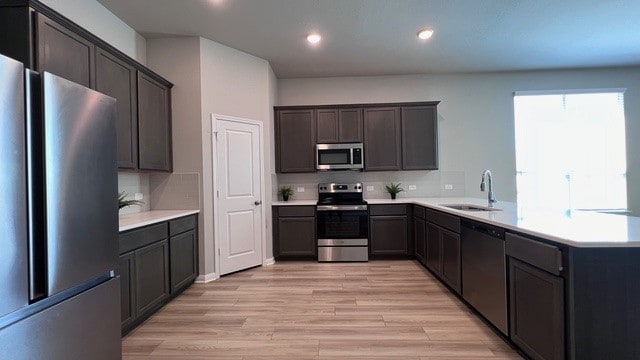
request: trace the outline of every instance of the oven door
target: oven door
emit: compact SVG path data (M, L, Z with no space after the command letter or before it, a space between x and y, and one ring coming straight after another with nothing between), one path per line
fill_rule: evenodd
M342 240L346 239L355 240L359 240L357 245L367 246L368 232L368 211L366 205L319 205L317 208L317 233L319 244L324 242L320 240L331 240L337 244L346 245ZM347 245L356 245L355 243Z

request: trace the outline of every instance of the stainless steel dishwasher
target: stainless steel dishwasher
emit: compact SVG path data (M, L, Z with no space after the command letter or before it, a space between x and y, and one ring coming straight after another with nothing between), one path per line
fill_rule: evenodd
M463 298L504 334L508 336L507 288L506 275L505 230L481 223L463 220L461 230L462 293Z

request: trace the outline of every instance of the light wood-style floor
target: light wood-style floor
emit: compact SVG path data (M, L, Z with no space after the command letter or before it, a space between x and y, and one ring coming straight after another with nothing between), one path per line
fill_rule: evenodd
M446 359L450 360L489 359L521 359L521 357L415 261L400 260L363 263L334 264L307 262L283 262L230 275L208 284L195 284L123 339L123 359L226 359L230 360L273 359L301 360L306 359L398 359L409 360Z

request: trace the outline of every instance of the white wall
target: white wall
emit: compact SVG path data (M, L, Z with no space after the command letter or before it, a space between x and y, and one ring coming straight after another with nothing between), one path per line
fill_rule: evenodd
M211 114L216 114L256 120L264 123L264 135L265 183L263 187L266 201L262 206L268 218L265 224L267 237L265 250L267 257L272 256L272 241L270 216L271 206L272 156L270 156L272 147L273 107L275 100L275 77L267 61L201 37L200 42L201 46L202 92L202 139L204 212L208 214L213 214L213 174L212 163L213 147L211 139ZM206 240L206 274L212 273L215 268L212 259L215 249L213 219L212 215L204 219L204 236Z
M146 40L132 28L112 13L100 3L94 0L42 0L43 3L116 48L142 64L146 64Z
M212 165L213 147L211 133L211 113L256 120L264 122L265 185L263 189L268 196L272 186L271 181L273 150L272 140L273 116L272 108L276 101L277 81L268 63L264 60L206 39L195 37L176 37L147 40L149 67L175 84L172 90L172 105L174 169L174 174L150 174L152 209L177 208L197 208L201 210L199 218L199 236L200 281L216 277L213 199L213 170ZM267 201L264 205L267 217L267 243L266 248L267 258L272 256L271 224L270 220L271 206L271 197L267 196ZM198 202L194 205L189 202L193 187L197 187ZM192 182L193 174L197 175L197 183Z
M176 37L172 38L152 39L147 41L148 66L174 84L172 91L172 136L173 158L173 173L169 174L158 173L150 174L150 199L153 210L166 209L197 209L201 211L198 218L199 234L203 234L205 214L202 210L202 185L201 96L200 43L198 37ZM199 245L199 259L206 259L206 249L201 235ZM206 262L202 260L199 264L199 273L204 275Z
M524 90L577 89L588 88L627 88L625 95L625 107L627 126L627 150L629 207L640 216L640 146L637 139L640 135L640 68L608 69L470 74L446 74L368 77L348 77L297 79L283 79L278 81L278 105L285 105L393 102L439 100L439 135L440 169L444 171L463 171L466 175L466 196L483 197L479 190L480 177L484 169L491 169L494 175L497 196L499 200L516 201L513 102L513 92Z

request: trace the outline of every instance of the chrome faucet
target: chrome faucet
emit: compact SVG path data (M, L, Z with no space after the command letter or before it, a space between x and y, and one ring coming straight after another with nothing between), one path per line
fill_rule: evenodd
M482 176L482 178L480 186L480 189L483 193L486 189L486 185L485 187L486 182L488 182L488 207L493 207L493 204L497 202L493 191L492 176L491 171L489 170L485 170Z

